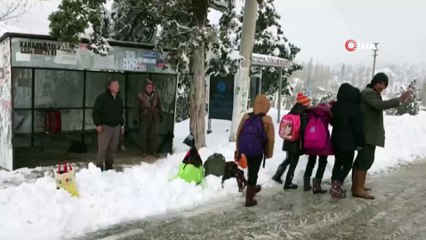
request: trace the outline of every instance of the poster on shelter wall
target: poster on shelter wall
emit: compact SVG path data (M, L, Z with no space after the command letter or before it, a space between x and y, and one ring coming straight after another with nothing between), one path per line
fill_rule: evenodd
M11 61L10 40L11 39L7 38L0 43L0 167L4 168L8 170L12 170L13 166L13 157L12 134L12 102L11 104L12 99L11 88L12 90L11 77Z
M228 120L232 120L233 107L234 91L234 75L230 75L222 77L223 76L213 76L213 74L210 78L210 88L209 111L209 118L216 119Z

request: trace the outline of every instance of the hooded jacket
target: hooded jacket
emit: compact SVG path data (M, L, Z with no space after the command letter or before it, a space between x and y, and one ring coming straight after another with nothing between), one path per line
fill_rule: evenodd
M270 108L270 102L266 95L263 94L257 95L253 104L253 113L257 115L258 114L262 113L266 114L262 118L263 124L265 128L266 138L267 136L266 150L265 148L267 158L272 158L273 154L275 140L275 136L274 127L272 119L269 115L266 115L269 112ZM249 114L245 114L242 118L239 125L237 132L237 139L239 138L241 130L245 122L249 117ZM238 140L237 142L237 146L236 147L238 152Z
M331 121L331 111L330 106L329 104L321 103L316 106L309 109L308 112L309 119L312 117L318 117L321 121L327 131L327 136L326 145L323 149L319 150L306 150L306 154L311 155L326 156L333 155L333 150L330 135L329 129L329 125Z
M332 119L331 123L333 126L332 135L331 139L332 139L333 148L335 152L349 151L353 151L364 145L362 125L361 118L361 114L359 106L360 98L360 93L358 89L347 83L343 83L339 88L337 96L337 102L333 106L331 110L332 114Z
M135 108L140 121L156 121L158 122L162 120L162 109L159 96L158 95L155 90L155 86L153 82L148 80L145 83L143 91L142 91L137 95L136 99ZM153 86L153 91L151 95L148 95L145 90L146 86L150 84Z

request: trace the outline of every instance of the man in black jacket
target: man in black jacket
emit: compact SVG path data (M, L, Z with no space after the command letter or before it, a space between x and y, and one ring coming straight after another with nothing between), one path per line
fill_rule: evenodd
M105 163L105 170L113 169L113 159L112 155L116 150L118 145L120 134L124 134L123 103L122 99L119 95L119 84L117 80L111 80L108 84L108 89L97 97L95 103L92 114L94 123L96 125L96 129L98 133L98 146L97 167L101 168L102 172L104 168Z

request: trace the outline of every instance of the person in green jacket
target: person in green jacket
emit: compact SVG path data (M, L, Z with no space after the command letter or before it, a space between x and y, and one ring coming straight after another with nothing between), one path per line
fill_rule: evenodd
M362 114L362 119L364 146L359 151L353 166L353 171L352 196L367 199L374 199L374 196L368 193L369 189L364 186L367 173L374 161L376 146L381 147L385 147L385 133L383 119L383 111L389 109L397 107L411 97L412 91L408 90L399 97L388 100L382 100L381 93L388 85L388 76L384 73L377 73L373 78L371 82L361 93L360 109Z

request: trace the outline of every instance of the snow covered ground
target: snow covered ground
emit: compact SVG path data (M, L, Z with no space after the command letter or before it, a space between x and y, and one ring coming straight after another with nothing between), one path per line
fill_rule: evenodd
M81 169L76 176L81 197L77 199L62 190L56 190L54 178L47 168L38 168L36 176L28 168L12 172L0 171L0 214L2 221L0 229L0 239L53 239L74 238L93 231L126 221L141 219L160 214L166 214L189 209L216 201L230 200L243 203L242 193L238 193L235 180L231 179L225 183L225 188L221 189L220 178L210 176L199 186L188 184L178 179L173 179L177 171L177 167L188 148L181 143L188 133L188 121L177 124L176 129L175 149L177 153L153 164L143 164L127 168L122 172L111 171L102 173L90 163L88 169ZM417 116L385 116L385 123L387 140L386 149L378 149L372 172L377 174L406 163L424 157L426 153L426 124L426 113L422 112ZM201 149L200 153L203 159L216 152L222 153L229 161L233 158L234 144L228 142L230 122L226 121L213 120L213 133L207 136L207 148ZM266 187L279 187L270 178L285 155L281 150L282 141L277 135L274 158L267 161L266 168L260 170L259 183ZM296 171L295 181L301 184L307 157L303 156ZM331 156L324 179L329 179L333 160ZM271 110L271 114L276 120L276 110ZM19 186L10 182L22 182Z

